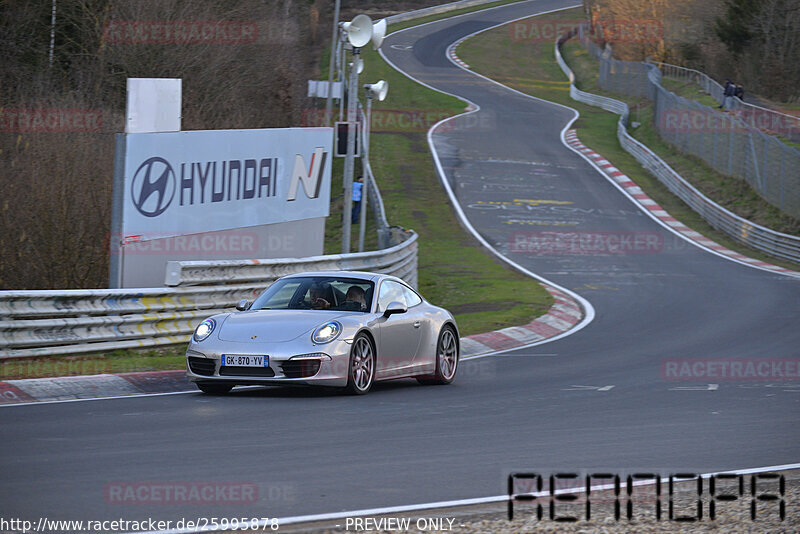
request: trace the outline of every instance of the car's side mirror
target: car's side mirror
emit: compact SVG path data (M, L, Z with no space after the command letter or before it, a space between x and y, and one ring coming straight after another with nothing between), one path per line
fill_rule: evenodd
M388 318L390 316L394 314L399 314L407 312L407 306L404 304L397 301L391 301L388 305L383 315Z
M249 309L251 305L250 301L246 299L242 299L237 303L236 308L239 311L245 311Z

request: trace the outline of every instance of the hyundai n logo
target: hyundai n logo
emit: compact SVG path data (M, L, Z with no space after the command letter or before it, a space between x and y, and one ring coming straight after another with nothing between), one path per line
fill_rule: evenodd
M185 206L245 200L265 200L278 197L279 175L284 174L282 161L277 157L234 160L180 162L174 167L163 157L151 157L143 162L134 175L131 185L132 201L137 210L146 217L157 217L166 211L172 204L174 197L178 198L174 205ZM317 199L320 194L327 155L323 147L316 147L312 153L308 167L302 155L296 155L288 190L287 201L296 201L300 183L309 199Z
M322 176L327 158L327 154L322 147L316 147L314 152L311 157L311 163L307 169L303 156L299 154L296 155L294 168L292 174L287 200L292 201L296 200L298 185L302 182L305 193L309 198L318 198L322 182Z
M151 157L141 164L134 176L131 187L132 200L137 210L146 217L156 217L165 211L169 206L174 196L176 188L175 179L175 174L170 164L164 159L160 157Z

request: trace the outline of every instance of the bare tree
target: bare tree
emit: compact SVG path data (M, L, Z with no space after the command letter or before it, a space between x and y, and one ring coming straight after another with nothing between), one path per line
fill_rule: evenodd
M754 12L748 26L752 36L750 45L743 55L750 65L759 65L757 72L749 72L752 86L758 88L780 99L800 98L800 34L800 0L763 0L758 10Z
M310 2L295 0L135 0L74 0L59 3L53 66L48 62L51 0L0 3L0 52L5 60L0 76L0 126L0 187L5 195L0 206L0 288L70 288L105 287L107 282L114 134L123 130L126 77L177 77L183 79L183 129L202 129L278 127L296 125L306 104L305 87L317 53L310 45ZM94 124L73 123L64 128L20 122L19 117L39 117L47 112L102 118ZM221 32L219 38L186 40L173 32L200 24ZM145 27L145 33L128 40L108 33L114 25L130 29ZM251 31L239 39L224 31L238 25Z
M628 35L611 32L614 37L605 39L612 45L616 57L629 60L641 60L649 56L662 61L674 60L679 54L679 43L696 40L703 36L705 22L711 19L719 8L706 0L585 0L584 7L596 27L600 28L599 37L603 39L602 26L615 26L628 31Z

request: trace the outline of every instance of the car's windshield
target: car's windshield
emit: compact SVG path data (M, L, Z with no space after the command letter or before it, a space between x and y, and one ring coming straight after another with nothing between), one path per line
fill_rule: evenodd
M324 276L294 277L278 280L256 299L250 309L254 310L273 309L304 309L367 312L371 309L373 290L373 283L367 280L341 277Z

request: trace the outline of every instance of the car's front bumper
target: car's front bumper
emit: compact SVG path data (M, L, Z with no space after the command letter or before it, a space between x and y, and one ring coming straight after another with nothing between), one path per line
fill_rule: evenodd
M261 344L228 342L222 343L191 343L186 352L187 376L191 382L218 383L226 383L240 385L310 385L340 387L346 386L347 382L351 343L345 340L338 340L323 345L309 346L301 346L281 344ZM221 365L221 354L236 355L253 355L269 357L268 367L233 367Z

